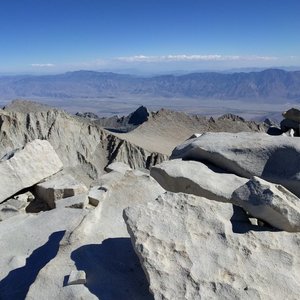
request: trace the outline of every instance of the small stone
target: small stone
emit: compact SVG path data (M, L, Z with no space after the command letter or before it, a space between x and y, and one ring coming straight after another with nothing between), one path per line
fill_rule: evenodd
M96 207L104 196L107 191L107 189L103 187L96 186L92 188L91 189L88 195L89 204Z
M124 174L128 171L132 170L128 165L122 162L114 162L105 167L105 169L108 173L114 171Z
M84 271L72 270L69 276L68 283L68 285L85 284L86 282L86 275Z
M44 182L40 183L35 186L36 196L49 205L49 207L54 208L56 201L61 199L70 197L85 193L88 191L87 187L83 183L79 182L69 174L57 174L57 175Z

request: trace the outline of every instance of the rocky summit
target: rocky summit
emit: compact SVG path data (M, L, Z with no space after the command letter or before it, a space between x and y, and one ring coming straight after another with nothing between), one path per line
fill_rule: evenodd
M78 299L131 300L155 299L182 300L230 299L269 300L277 299L298 300L300 293L300 171L299 111L294 108L284 113L280 128L271 122L257 123L232 114L211 118L166 110L152 111L142 106L128 116L103 118L87 112L79 112L75 115L38 103L18 100L6 105L0 113L0 300Z

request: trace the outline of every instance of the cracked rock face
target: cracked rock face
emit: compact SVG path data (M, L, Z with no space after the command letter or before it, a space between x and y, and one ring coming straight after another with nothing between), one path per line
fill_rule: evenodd
M264 227L258 227L250 225L240 219L234 217L236 210L231 204L218 202L185 194L176 194L168 192L143 206L127 208L124 212L124 217L136 251L150 283L150 289L154 295L155 299L221 299L297 299L300 293L300 234L283 232L269 231Z

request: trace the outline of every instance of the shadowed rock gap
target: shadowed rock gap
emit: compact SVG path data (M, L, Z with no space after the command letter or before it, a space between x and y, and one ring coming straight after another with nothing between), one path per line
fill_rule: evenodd
M250 231L262 231L279 232L280 230L275 228L268 224L264 222L265 224L264 226L252 225L249 219L250 215L246 215L248 214L241 208L235 205L233 205L233 214L230 220L230 221L232 225L232 231L235 233L242 234L246 233Z

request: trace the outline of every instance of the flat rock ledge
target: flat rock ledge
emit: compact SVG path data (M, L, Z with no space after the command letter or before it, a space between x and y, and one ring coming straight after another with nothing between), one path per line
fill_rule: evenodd
M168 192L145 205L126 208L123 215L136 252L146 273L150 285L150 289L156 299L223 299L247 299L251 300L292 299L298 299L300 292L300 261L299 248L300 234L283 232L270 231L263 229L256 231L251 230L251 226L233 218L236 209L230 204L213 201L202 198L180 193L176 194Z

